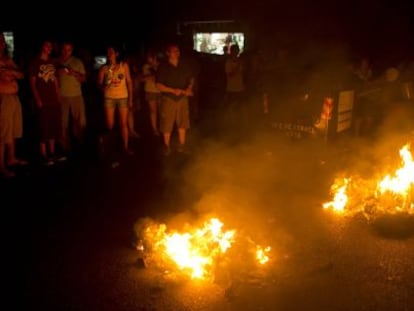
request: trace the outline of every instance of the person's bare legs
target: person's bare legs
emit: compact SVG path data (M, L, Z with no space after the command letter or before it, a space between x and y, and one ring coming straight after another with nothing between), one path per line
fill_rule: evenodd
M152 128L154 134L158 135L158 128L157 124L158 118L158 103L156 100L152 100L148 102L149 106L150 120Z
M13 141L7 144L6 143L7 153L7 161L8 165L13 165L17 163L18 161L15 156L15 142Z
M0 144L0 175L2 175L5 177L13 177L14 175L14 173L12 171L8 170L5 164L5 153L6 147L5 149L5 144L1 143Z
M128 114L128 132L130 136L130 137L135 138L139 138L140 135L136 132L135 127L135 110L132 108L130 108Z
M49 139L48 142L48 147L50 155L54 156L55 154L55 140L53 139Z
M70 101L69 103L67 99L63 100L63 98L61 102L62 107L61 111L62 117L62 131L61 144L65 153L69 151L70 147L69 136L70 138L69 131L69 126L70 106Z
M180 153L187 153L188 151L186 145L186 129L184 128L178 128L178 135L179 145L177 151Z
M111 131L112 130L114 126L114 122L115 108L113 107L105 107L105 111L106 125L107 130Z
M186 129L184 128L178 128L178 134L179 142L181 146L184 146L186 142Z
M129 151L129 147L128 142L129 144L128 124L128 107L120 107L118 111L119 113L119 123L121 130L121 134L123 143L124 151L130 152Z
M15 142L14 140L10 143L6 144L7 158L7 163L9 166L18 165L23 165L27 164L27 162L23 160L16 158L15 151Z
M164 148L164 153L165 155L169 155L171 151L170 147L171 133L172 132L164 132L163 135Z
M105 126L107 133L100 137L100 154L105 157L109 156L114 151L113 140L112 132L114 127L115 112L115 108L114 106L106 105L105 108Z
M79 145L83 145L86 127L86 114L85 109L84 102L82 99L82 101L72 105L71 114L73 119L72 126L72 132Z
M40 154L42 158L43 163L46 165L53 165L53 162L49 159L48 154L48 145L50 148L50 141L41 141L39 145L40 150Z
M170 143L171 133L169 132L165 133L163 133L164 143L165 147L170 148Z
M40 147L40 154L43 158L45 161L47 158L47 152L46 143L44 142L40 142L39 149Z

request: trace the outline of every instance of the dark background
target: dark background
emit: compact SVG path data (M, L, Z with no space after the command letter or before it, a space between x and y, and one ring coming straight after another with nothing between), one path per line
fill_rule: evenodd
M56 3L52 6L48 5L11 3L5 4L0 25L5 30L14 30L16 34L16 45L26 49L32 47L38 38L53 36L74 38L78 44L95 49L114 39L121 41L130 46L136 46L154 40L163 40L175 34L177 29L177 22L187 21L226 20L235 20L251 34L249 41L252 48L259 40L272 42L268 39L276 35L301 42L306 40L340 42L348 44L356 50L372 54L413 54L414 46L414 5L409 0L387 0L309 1L303 0L277 1L244 1L227 0L192 1L186 0L176 1L157 0L142 2L89 3L85 2Z

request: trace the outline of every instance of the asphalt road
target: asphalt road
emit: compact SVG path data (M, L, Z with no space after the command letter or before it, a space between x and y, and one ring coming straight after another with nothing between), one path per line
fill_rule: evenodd
M363 154L364 147L349 149L349 145L338 144L328 145L322 141L293 141L260 134L244 139L225 139L195 129L190 133L191 155L174 154L167 159L161 156L157 142L142 139L135 143L136 156L120 159L120 165L113 168L110 163L88 158L72 161L49 168L24 168L14 180L1 181L4 234L3 255L6 259L4 285L9 300L6 310L282 310L405 310L414 310L414 220L410 217L388 216L369 223L362 215L347 219L335 216L322 209L321 204L329 199L329 188L336 174L354 165L354 159ZM166 271L150 264L144 269L139 263L135 247L134 224L145 216L161 223L168 222L178 227L186 222L194 222L211 213L219 216L224 223L255 240L272 246L271 259L267 266L259 268L246 265L246 260L235 254L229 266L216 273L225 276L212 282L196 282L180 276L176 271Z

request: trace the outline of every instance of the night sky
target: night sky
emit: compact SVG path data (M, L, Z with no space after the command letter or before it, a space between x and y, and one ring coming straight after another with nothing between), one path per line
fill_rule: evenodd
M274 33L299 40L334 40L346 42L359 49L383 50L383 54L394 49L413 51L414 25L414 1L404 0L388 0L308 1L302 0L224 1L214 0L200 1L178 0L174 1L154 0L154 1L130 3L130 8L126 5L99 6L84 2L88 7L76 6L75 2L70 3L71 9L66 9L62 3L56 8L48 7L44 13L28 14L27 13L39 11L40 7L25 8L27 17L21 17L21 7L15 3L6 3L7 16L2 17L1 28L14 31L19 34L19 39L22 46L32 45L32 41L36 38L45 36L70 37L85 45L98 45L113 38L136 45L154 38L163 38L175 34L177 21L235 20L248 29L264 38L271 38ZM72 11L78 13L73 16Z

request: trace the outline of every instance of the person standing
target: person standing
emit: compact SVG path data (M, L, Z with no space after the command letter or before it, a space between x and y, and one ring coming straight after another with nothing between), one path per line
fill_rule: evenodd
M7 52L7 45L3 33L0 31L0 175L7 177L13 177L14 173L8 169L8 167L21 164L26 164L26 162L15 157L15 140L22 137L23 128L22 121L22 110L20 100L18 96L19 86L17 81L23 79L24 75Z
M356 137L368 136L371 135L374 126L375 114L377 113L378 109L375 97L376 96L376 92L369 91L373 84L372 77L373 79L373 70L372 65L368 57L364 57L359 60L354 71L356 98L354 105L353 116L353 130Z
M64 42L61 46L60 56L58 60L58 73L60 96L62 107L62 144L66 153L71 149L71 138L75 138L77 144L82 145L83 141L86 124L86 119L84 98L82 92L82 85L86 80L86 74L83 62L78 58L73 55L74 46L72 42ZM71 127L70 122L72 122Z
M107 63L101 66L98 72L98 86L103 91L105 115L106 117L106 126L107 130L112 131L114 126L115 118L115 112L117 109L119 120L119 125L121 129L121 133L123 146L123 151L127 154L131 155L133 153L129 148L128 114L133 105L133 85L129 65L120 59L120 50L114 46L108 46L107 51Z
M52 165L57 161L65 160L65 157L56 157L56 141L61 140L62 133L61 106L59 91L58 80L56 76L56 68L55 63L50 56L54 47L51 41L44 40L41 46L40 54L32 62L29 70L31 90L34 98L36 111L37 123L40 141L40 154L45 165Z
M192 95L192 89L194 81L191 69L189 65L180 59L180 50L178 45L174 43L168 45L166 51L167 60L160 65L156 77L156 87L161 91L160 120L160 131L162 131L165 150L165 156L171 153L170 145L171 135L175 124L177 126L179 143L177 151L181 153L186 152L186 133L190 126L189 107L188 97Z
M245 64L243 59L239 57L240 51L239 46L233 43L230 47L230 53L226 59L224 68L226 76L226 102L229 114L230 119L232 122L242 121L245 126L247 123L247 102L246 98L245 75Z

